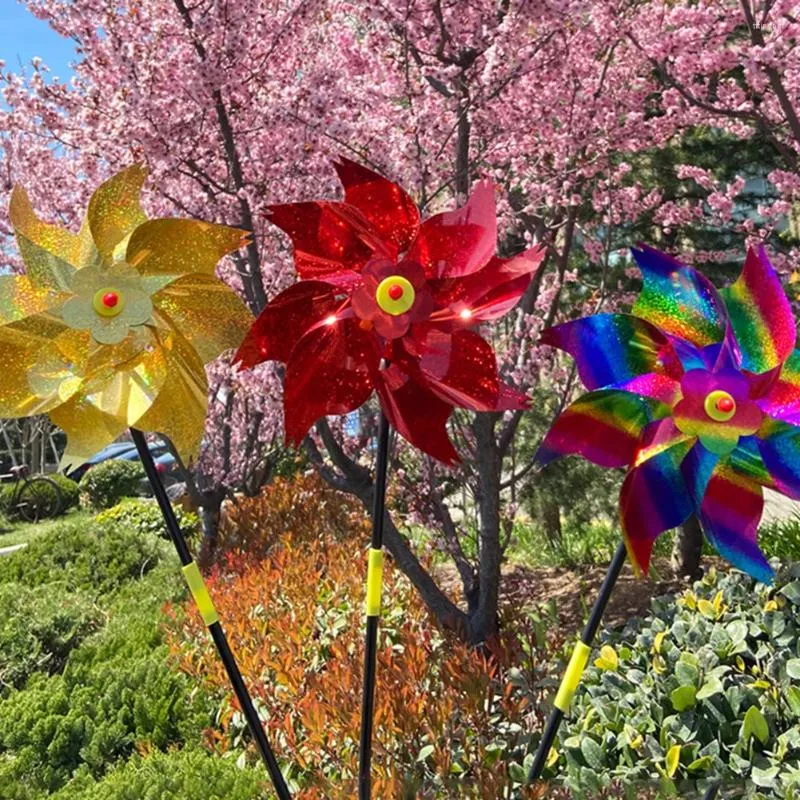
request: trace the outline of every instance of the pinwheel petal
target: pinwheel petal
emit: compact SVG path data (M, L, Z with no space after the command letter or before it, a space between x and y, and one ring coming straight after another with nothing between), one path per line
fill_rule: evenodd
M543 332L540 343L560 348L574 357L583 385L590 391L611 385L623 383L637 377L653 373L666 376L674 380L680 379L683 370L671 344L665 335L649 322L630 315L620 314L598 314L568 322L549 329Z
M418 234L405 259L421 264L430 279L457 278L472 274L486 266L495 253L497 232L494 192L491 182L482 180L476 186L467 203L459 209L434 216L424 221L420 227Z
M398 251L405 251L416 236L420 222L419 210L414 202L399 185L368 169L346 158L342 158L334 166L345 191L345 202L359 210L379 234Z
M328 316L334 313L339 304L337 300L335 287L327 283L309 280L294 284L270 301L253 324L234 357L234 363L240 362L244 370L266 361L273 360L286 363L294 347L309 329Z
M741 437L736 448L728 455L727 460L735 471L764 487L777 490L775 483L767 468L759 448L760 440L756 435Z
M31 316L41 314L60 305L66 296L62 294L55 294L47 288L37 287L27 276L5 275L0 275L0 326L6 325L17 322Z
M787 358L782 367L778 377L764 395L755 401L766 414L775 419L794 425L800 424L800 350L795 349Z
M208 384L203 362L189 341L177 333L163 338L161 346L167 370L165 381L148 409L137 419L131 421L131 425L143 431L160 433L170 440L186 465L198 455L204 429L207 406Z
M683 523L695 510L681 471L681 463L693 444L693 439L676 435L672 440L665 426L654 423L643 438L641 452L634 456L635 465L626 475L620 493L620 513L624 538L631 562L635 570L647 574L654 542L662 533Z
M284 385L285 436L288 443L298 446L313 424L323 416L348 414L366 402L373 390L372 371L377 369L379 358L373 339L352 320L344 320L331 325L319 325L302 337L292 351L287 362Z
M723 340L727 316L722 301L713 285L700 273L653 248L643 247L631 251L643 275L643 288L632 309L633 314L652 323L663 332L687 340L700 348Z
M211 275L192 274L180 278L150 298L160 322L164 322L168 327L180 332L192 345L203 363L208 363L225 351L240 345L253 320L245 305L231 289ZM288 335L285 328L282 335Z
M410 379L398 387L392 388L378 376L374 382L385 414L391 425L412 445L433 458L449 466L459 463L460 458L448 436L446 424L453 410L452 405L439 398L425 387Z
M530 285L533 275L542 262L546 251L545 246L536 246L512 258L504 259L493 257L485 268L457 280L443 281L436 291L436 305L442 310L435 313L431 319L438 324L453 321L469 325L502 317L514 308Z
M9 210L9 218L15 230L19 250L25 264L27 276L37 287L60 291L68 289L71 276L75 270L94 262L97 254L87 225L83 226L77 236L62 226L46 223L38 218L25 191L20 186L15 186L11 195Z
M763 247L749 248L741 276L729 287L721 292L741 354L741 368L756 373L764 373L783 363L793 352L796 339L796 328L791 307L779 278L771 264Z
M114 260L115 250L126 242L127 238L135 228L147 219L140 205L140 193L148 172L142 165L134 165L113 176L99 187L90 198L87 215L90 230L97 250L106 261Z
M632 464L639 448L640 438L646 425L653 420L666 416L669 412L668 407L626 392L615 390L599 390L585 395L574 402L555 421L536 455L536 461L542 465L562 456L578 454L598 465L608 467L623 467Z
M768 434L762 438L757 438L758 448L764 464L778 491L794 499L800 499L800 428L793 425L777 422L770 425Z
M222 257L238 250L246 244L248 234L243 230L196 220L167 218L146 221L136 227L128 241L125 260L142 276L160 278L164 280L175 280L182 276L192 273L214 276L217 265Z
M497 411L500 398L500 386L494 349L474 331L462 330L450 334L429 328L420 344L422 352L417 366L412 359L399 364L420 383L448 404L476 411Z
M268 210L270 221L290 235L294 248L294 260L296 272L303 279L323 279L343 271L360 271L372 257L393 258L395 253L389 242L382 239L378 232L357 208L343 203L319 201L270 206Z

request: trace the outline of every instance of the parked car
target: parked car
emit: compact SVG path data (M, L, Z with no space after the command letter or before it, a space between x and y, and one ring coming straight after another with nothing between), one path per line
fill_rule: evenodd
M139 456L135 446L132 442L119 442L107 446L91 458L69 473L68 477L78 482L91 467L109 460L139 460ZM164 443L156 441L149 444L149 448L158 469L165 481L171 483L179 479L178 468L175 458Z

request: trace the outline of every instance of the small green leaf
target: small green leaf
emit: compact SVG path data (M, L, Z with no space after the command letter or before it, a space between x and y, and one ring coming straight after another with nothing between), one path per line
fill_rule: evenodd
M693 686L681 686L673 691L670 696L672 704L676 711L681 712L693 707L695 705L696 691Z
M796 716L800 716L800 687L792 686L788 686L785 691L786 700L792 712Z
M698 692L696 696L698 700L703 700L716 694L723 691L723 687L722 683L718 677L710 675Z
M672 778L677 771L680 762L681 746L677 744L674 745L667 751L665 759L666 763L666 773L668 777Z
M760 741L762 745L766 745L769 738L769 728L766 720L762 713L757 706L750 706L745 714L742 729L742 736L747 743L751 737L755 737Z
M434 752L435 748L433 744L428 744L421 748L417 757L417 762L423 762Z
M594 663L599 669L608 670L616 670L618 666L618 658L614 649L608 645L604 645L600 651L600 657L596 659Z
M788 598L790 602L796 605L800 605L800 580L796 580L784 586L779 593Z
M796 679L800 679L800 659L792 659L786 662L786 667L787 673L791 678Z
M580 749L582 754L588 765L594 769L601 769L604 765L604 754L602 749L599 744L590 737L586 735L582 740Z
M693 761L688 765L687 770L692 773L697 772L703 772L709 769L713 762L713 758L709 755L705 755Z

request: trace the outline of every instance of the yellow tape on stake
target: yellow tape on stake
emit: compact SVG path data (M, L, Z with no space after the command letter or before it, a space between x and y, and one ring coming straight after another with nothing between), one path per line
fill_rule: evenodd
M572 698L579 684L592 649L583 642L579 640L576 644L554 702L554 706L563 712L567 712Z
M191 592L205 624L209 626L219 621L218 615L196 562L193 561L182 568L186 582Z
M379 549L370 548L369 552L366 591L366 615L372 617L380 615L381 609L382 580L383 564L383 551Z

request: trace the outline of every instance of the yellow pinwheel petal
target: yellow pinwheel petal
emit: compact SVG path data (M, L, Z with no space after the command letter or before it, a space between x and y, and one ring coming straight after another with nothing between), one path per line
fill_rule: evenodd
M101 185L93 194L90 200L87 215L89 227L95 244L100 255L107 261L113 260L118 247L124 246L127 238L136 227L146 221L146 217L140 205L139 199L142 187L147 174L146 168L141 165L134 165L118 173Z
M239 346L253 321L250 313L238 296L222 282L212 276L193 274L178 279L151 297L157 323L178 330L191 343L204 363L210 362L226 350Z
M126 261L143 276L178 277L191 273L213 274L220 259L225 255L241 248L246 242L247 233L243 230L197 220L183 219L155 219L143 223L133 232L128 243Z
M27 276L5 275L0 275L0 325L5 325L16 322L32 315L41 314L60 304L67 295L55 293L48 289L35 286Z
M203 365L191 345L178 334L165 338L164 349L169 369L167 381L151 407L133 426L144 431L160 433L170 439L184 462L188 464L197 456L204 429L207 406L207 379Z
M24 189L15 185L10 198L9 216L16 234L21 256L26 265L28 276L35 285L59 291L68 288L70 277L74 271L93 262L96 257L96 251L90 233L85 225L77 235L60 226L44 222L36 214Z
M104 413L90 402L80 392L50 412L49 416L52 422L67 433L67 445L59 467L65 471L69 471L88 461L95 454L113 442L127 429L127 425L117 417Z

